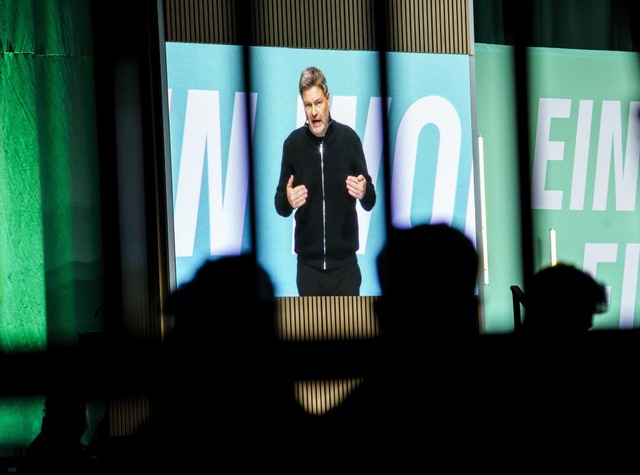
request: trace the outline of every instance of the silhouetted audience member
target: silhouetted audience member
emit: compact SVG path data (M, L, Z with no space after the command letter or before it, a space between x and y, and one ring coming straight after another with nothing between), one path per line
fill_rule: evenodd
M375 461L387 456L398 463L406 460L409 469L417 461L427 445L437 449L442 442L450 449L452 440L460 441L473 439L474 415L480 412L481 402L479 387L475 387L474 344L479 335L479 300L477 294L479 259L473 242L462 232L446 224L424 224L408 229L393 229L377 261L382 294L376 303L376 311L382 334L379 342L380 350L363 382L346 400L327 415L327 428L344 439L345 445L375 452Z
M292 435L289 423L304 412L294 399L293 385L287 385L286 376L279 363L274 291L270 278L250 254L224 257L206 262L197 272L194 278L171 294L166 303L166 309L174 318L174 325L168 334L162 364L164 377L156 393L150 396L155 408L149 420L133 440L130 467L150 473L198 473L220 469L236 471L274 466L275 461L282 462L283 453L276 453L276 447L286 450L287 442Z
M91 475L103 473L99 462L88 446L80 440L89 427L89 414L87 401L73 392L62 389L48 394L45 401L44 413L40 432L27 448L20 471L26 475L52 474Z
M606 311L607 301L607 294L604 286L595 280L592 276L570 264L560 263L544 268L535 273L525 294L526 302L522 331L526 334L545 335L551 337L561 337L583 335L592 328L595 315Z
M570 439L583 446L609 430L605 429L614 418L608 409L611 395L616 393L618 383L610 378L619 362L612 363L608 339L591 331L595 315L606 310L607 298L605 287L587 273L570 264L559 263L552 266L545 267L535 273L525 291L525 312L521 333L523 337L518 355L519 385L522 392L520 411L520 420L527 433L543 431L547 432L549 444L554 445Z
M387 242L377 259L378 275L382 293L379 303L379 321L386 338L400 337L404 344L407 338L423 338L434 334L439 338L449 335L456 337L479 334L480 328L477 290L479 259L473 242L461 231L446 224L425 224L406 229L392 229Z

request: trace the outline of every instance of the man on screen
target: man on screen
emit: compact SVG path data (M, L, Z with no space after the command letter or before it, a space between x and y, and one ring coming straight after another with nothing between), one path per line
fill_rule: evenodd
M360 201L364 210L370 211L376 203L375 189L368 171L361 140L353 129L332 119L330 113L330 95L326 79L322 71L315 67L308 67L300 74L299 89L306 116L306 123L292 132L284 142L280 176L275 195L275 209L281 216L288 217L295 211L295 242L294 249L297 255L297 288L300 296L323 295L330 296L359 295L362 278L356 254L359 247L359 238L356 202Z

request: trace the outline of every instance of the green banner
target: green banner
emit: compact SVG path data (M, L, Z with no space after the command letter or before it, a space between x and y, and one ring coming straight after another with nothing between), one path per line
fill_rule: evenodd
M569 263L587 272L607 287L609 294L609 309L595 318L594 329L632 328L640 326L640 321L635 319L640 253L640 226L637 188L640 151L640 63L638 54L630 53L540 48L531 48L528 53L531 166L531 201L533 217L534 266L536 270L551 264L552 260ZM485 160L489 268L502 259L504 267L493 268L495 277L486 288L485 316L487 331L502 331L512 326L509 285L522 285L521 264L513 251L519 246L518 208L516 148L517 126L514 113L513 54L509 47L476 45L478 133L483 136ZM501 289L492 288L497 282Z

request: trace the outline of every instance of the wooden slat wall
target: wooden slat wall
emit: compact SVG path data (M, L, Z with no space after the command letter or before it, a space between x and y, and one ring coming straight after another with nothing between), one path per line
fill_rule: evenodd
M238 27L248 27L241 22L251 21L251 44L255 46L266 46L319 49L379 50L375 25L376 4L383 5L386 22L385 41L388 51L445 53L450 54L470 54L471 48L470 27L470 0L389 0L385 2L370 0L251 0L244 1L223 0L165 0L165 24L167 41L224 44L241 44Z
M322 49L335 49L376 50L374 3L370 0L357 0L353 1L337 0L311 0L302 2L291 0L266 0L251 2L254 7L252 34L254 45L265 46Z
M388 5L388 39L389 51L459 54L470 54L470 44L469 9L467 0L389 0Z
M278 300L278 312L279 334L281 339L287 341L304 341L345 340L373 338L380 334L373 307L376 297L319 297L285 297Z
M165 29L167 41L221 44L233 44L237 42L236 19L236 7L239 3L232 0L165 0Z
M321 380L299 381L295 383L294 390L294 396L296 400L308 413L316 415L322 415L341 403L362 381L361 377L354 379Z
M137 432L148 420L150 413L150 403L147 397L143 396L123 396L115 398L110 398L107 413L108 432L112 437L128 436Z

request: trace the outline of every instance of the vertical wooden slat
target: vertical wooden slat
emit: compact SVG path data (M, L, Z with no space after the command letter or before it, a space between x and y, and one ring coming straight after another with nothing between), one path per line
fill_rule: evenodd
M304 43L304 19L303 12L304 10L298 2L295 2L295 8L297 21L296 22L296 26L297 28L295 37L296 37L294 44L295 47L301 47Z
M424 3L419 1L415 6L415 51L424 51L424 19L423 15Z
M460 50L459 46L460 32L458 21L459 17L459 13L458 8L459 4L459 0L453 0L450 9L450 20L452 31L450 35L453 47L452 48L452 52L456 53Z
M202 0L193 0L192 7L192 14L190 18L190 28L192 29L194 37L197 42L202 42L201 31L201 23L200 8Z
M336 18L335 21L327 23L327 34L325 38L325 47L328 48L328 45L335 45L336 49L340 49L338 43L339 39L336 34L336 32L340 26L340 19ZM325 0L325 4L322 8L326 19L333 17L333 8L334 0Z
M285 16L285 10L282 2L277 2L275 13L276 18L275 19L275 23L277 26L277 39L276 44L280 45L287 44L286 40L284 24L285 21L288 20Z
M432 38L432 47L434 51L446 51L442 46L442 40L441 42L442 34L442 20L440 17L441 14L440 9L440 3L435 1L432 5L432 16L434 23L434 28Z

